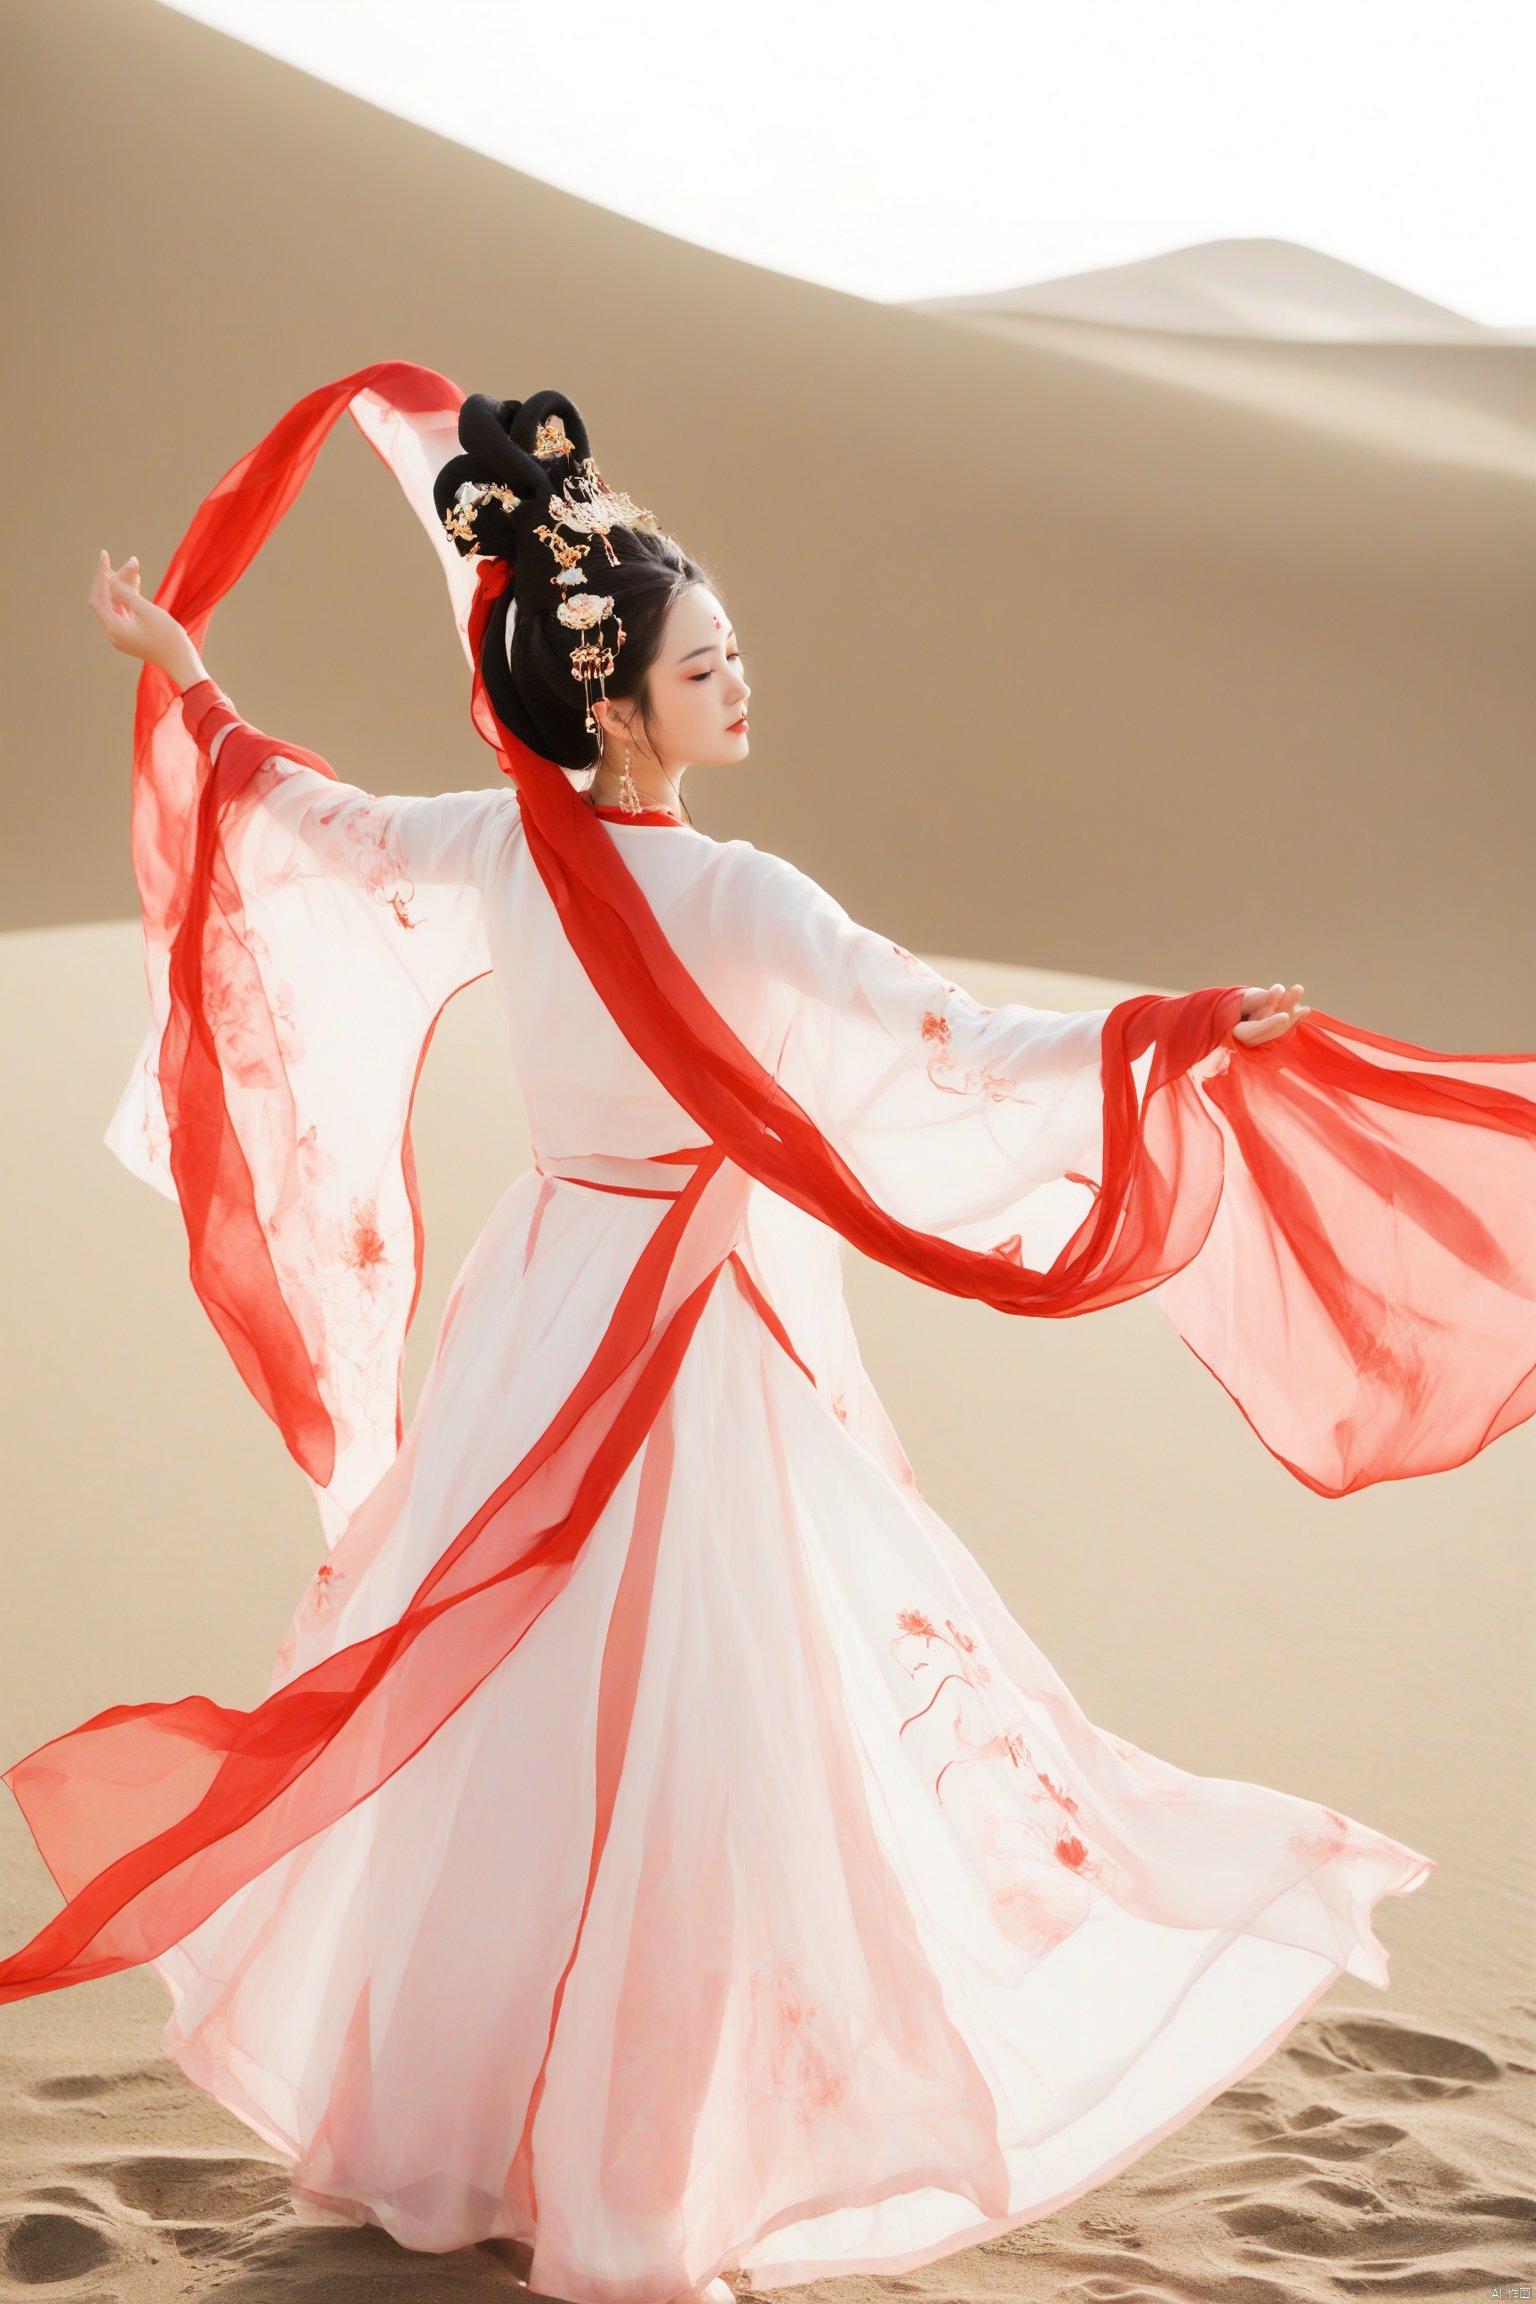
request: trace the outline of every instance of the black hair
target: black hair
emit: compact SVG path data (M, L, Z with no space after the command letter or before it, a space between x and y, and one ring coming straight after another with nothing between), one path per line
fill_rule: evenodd
M556 581L562 567L550 542L550 496L575 480L569 496L579 502L584 481L603 484L591 459L587 428L571 400L547 389L522 402L471 394L460 407L458 430L462 451L434 479L434 502L460 552L504 559L514 572L488 619L481 650L481 671L493 709L506 726L537 753L566 769L592 769L601 757L603 737L585 728L586 690L573 664L573 650L596 634L561 622L556 612L570 593ZM668 612L683 590L711 580L705 568L656 525L653 516L636 508L638 516L609 528L612 563L597 536L588 541L584 582L612 599L623 633L601 691L613 700L634 702L648 741L653 741L648 684ZM481 493L461 506L458 494L467 481Z

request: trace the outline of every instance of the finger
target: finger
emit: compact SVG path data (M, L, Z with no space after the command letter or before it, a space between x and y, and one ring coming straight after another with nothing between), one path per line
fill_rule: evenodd
M104 627L110 632L125 611L119 609L112 590L113 580L110 571L98 568L94 577L88 597L88 604Z
M1262 1045L1275 1038L1289 1028L1289 1018L1283 1014L1277 1017L1269 1017L1242 1022L1233 1028L1235 1037L1245 1046Z

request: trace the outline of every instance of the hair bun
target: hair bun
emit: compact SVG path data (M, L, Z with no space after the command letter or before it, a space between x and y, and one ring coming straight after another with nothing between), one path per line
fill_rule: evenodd
M459 552L503 561L513 575L489 607L480 639L479 668L494 715L503 728L533 752L569 771L590 771L603 746L592 697L641 699L671 603L689 583L705 581L703 569L658 527L653 514L604 481L592 458L587 427L571 399L547 389L519 402L472 393L460 405L457 427L461 453L446 462L433 481L435 509ZM603 560L589 571L583 560L599 543Z
M546 389L523 401L471 394L461 404L457 429L462 453L444 465L434 480L434 501L440 518L460 553L504 559L516 570L523 565L531 578L529 599L518 604L536 610L554 605L559 597L537 555L523 555L522 544L545 518L549 497L590 454L589 434L580 413L566 394Z

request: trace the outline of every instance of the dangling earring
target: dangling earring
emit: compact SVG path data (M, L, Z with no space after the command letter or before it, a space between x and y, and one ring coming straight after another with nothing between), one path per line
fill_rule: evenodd
M639 812L642 805L641 798L631 772L629 743L626 738L624 763L621 772L619 794L621 806L629 813Z

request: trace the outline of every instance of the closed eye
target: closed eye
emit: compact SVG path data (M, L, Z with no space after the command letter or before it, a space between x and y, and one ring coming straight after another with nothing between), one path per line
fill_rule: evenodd
M691 679L698 680L712 676L713 667L690 675ZM729 653L728 660L740 661L741 651L734 650Z

